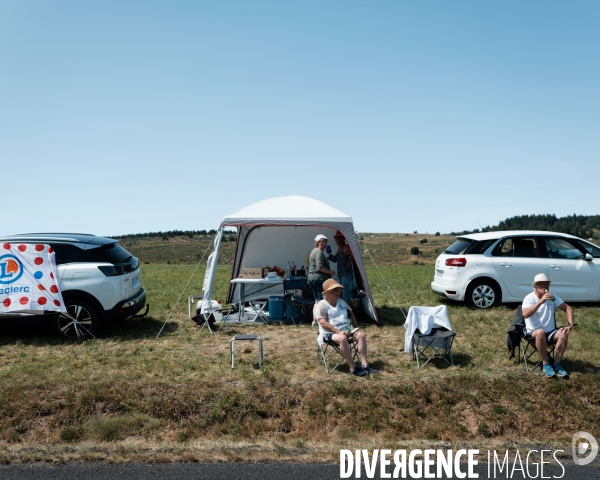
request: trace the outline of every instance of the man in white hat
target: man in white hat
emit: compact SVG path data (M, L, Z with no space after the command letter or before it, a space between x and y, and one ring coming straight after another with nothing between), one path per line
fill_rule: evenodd
M568 372L561 366L561 360L568 344L568 335L573 325L573 310L557 296L548 291L551 282L545 274L541 273L535 276L533 284L534 291L525 297L522 306L522 312L526 325L526 338L533 338L543 363L543 373L550 378L556 375L562 377L568 376ZM555 307L567 313L568 326L557 329L555 321ZM555 343L555 358L554 365L550 365L546 346L551 343Z

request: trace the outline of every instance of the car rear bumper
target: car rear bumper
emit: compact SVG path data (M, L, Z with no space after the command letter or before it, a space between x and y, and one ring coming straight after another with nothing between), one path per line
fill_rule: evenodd
M144 289L141 289L137 294L130 298L119 302L112 309L105 311L105 316L106 320L126 319L138 313L146 304L146 293Z
M431 282L431 288L434 293L441 295L453 300L460 301L464 301L464 292L460 291L454 289L455 287L447 285L442 285L435 282Z

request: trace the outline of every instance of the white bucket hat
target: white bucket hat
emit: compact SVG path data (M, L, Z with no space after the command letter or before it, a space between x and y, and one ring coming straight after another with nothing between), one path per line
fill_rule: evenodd
M545 282L551 282L548 278L544 273L539 273L541 274L537 274L534 278L533 285L535 286L536 283Z
M328 239L325 235L321 234L320 234L316 236L314 242L315 240L315 243L323 239L328 240Z

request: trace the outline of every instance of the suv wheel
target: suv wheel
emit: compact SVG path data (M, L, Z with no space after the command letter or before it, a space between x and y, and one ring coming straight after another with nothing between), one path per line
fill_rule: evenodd
M65 301L67 313L74 318L70 318L62 314L53 315L52 324L52 328L57 335L70 339L75 339L79 340L94 337L98 332L100 328L100 317L96 309L88 301L77 299L71 299Z
M476 280L471 283L467 289L465 300L468 306L475 307L481 309L486 309L496 305L500 302L501 296L500 289L494 281L490 279L482 279L480 280Z

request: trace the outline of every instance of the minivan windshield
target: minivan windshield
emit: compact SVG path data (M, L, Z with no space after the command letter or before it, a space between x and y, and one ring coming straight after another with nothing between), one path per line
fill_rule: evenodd
M443 252L447 254L459 255L463 253L471 244L474 241L469 239L463 238L459 239Z

